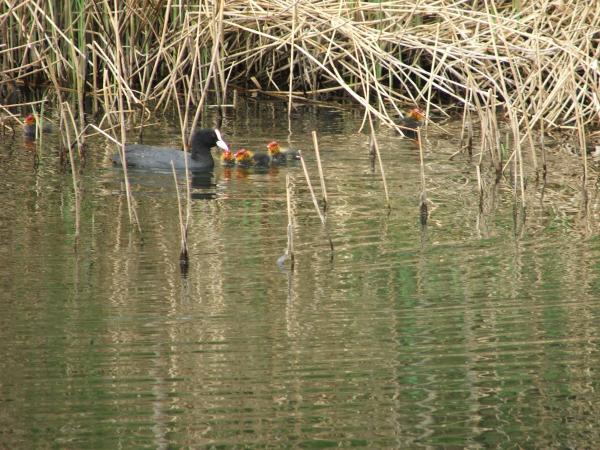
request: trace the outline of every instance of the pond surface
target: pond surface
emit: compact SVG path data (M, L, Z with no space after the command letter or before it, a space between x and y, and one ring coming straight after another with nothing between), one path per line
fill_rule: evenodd
M495 186L492 174L484 173L485 189L480 201L474 164L464 155L448 158L459 149L460 124L444 124L450 135L431 128L424 146L430 218L425 228L419 222L420 167L417 146L384 130L378 134L392 205L388 212L379 170L372 173L367 135L358 131L363 117L355 112L302 106L292 115L290 135L284 105L249 102L225 118L222 129L230 146L262 150L274 138L304 151L314 187L321 196L310 131L317 130L328 195L327 226L323 228L314 208L299 164L259 172L217 167L212 176L192 179L192 221L189 232L190 266L184 277L179 268L180 240L176 188L171 173L130 172L142 233L129 224L122 172L109 165L114 146L100 137L89 138L86 164L79 172L81 194L79 238L75 237L76 212L71 173L60 168L58 136L46 135L42 148L7 135L0 137L0 361L0 448L23 448L322 447L416 448L421 447L549 447L592 448L600 444L600 377L600 251L596 192L580 195L580 160L558 148L550 157L548 183L544 186L529 177L525 211L514 206L510 175ZM292 175L295 249L295 270L276 265L287 244L286 175ZM174 121L163 120L145 133L145 143L178 145L179 131Z

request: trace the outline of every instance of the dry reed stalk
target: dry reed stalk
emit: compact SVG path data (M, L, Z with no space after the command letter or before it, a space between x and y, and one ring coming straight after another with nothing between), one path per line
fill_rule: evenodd
M580 114L580 109L578 103L576 103L576 115L577 131L577 135L579 143L580 154L582 159L583 173L583 186L585 186L588 178L588 169L587 160L586 147L585 128L583 125Z
M224 0L219 0L213 3L213 10L210 14L211 19L208 24L208 28L210 32L210 37L213 47L209 71L205 81L199 107L194 120L194 127L197 122L201 108L204 104L210 81L212 78L216 99L216 103L219 109L218 121L220 122L222 116L221 106L224 102L226 91L224 70L222 54L223 52L223 17L225 5ZM220 127L220 123L216 127Z
M433 85L434 79L434 73L437 77L437 74L440 68L443 67L443 61L437 64L439 38L440 28L438 23L436 27L436 32L433 51L432 56L431 69L432 75L427 82L425 87L427 91L426 98L426 104L425 117L429 117L431 104L432 92ZM429 120L425 122L425 128L427 128ZM443 54L442 58L445 59L448 54Z
M188 160L186 157L184 160L185 169L186 191L186 206L185 221L182 220L182 215L180 210L180 222L182 229L182 248L180 258L180 263L187 265L188 260L187 235L191 219L191 192L190 187L191 185L189 173ZM188 97L184 113L182 114L180 105L178 101L176 103L178 114L180 121L180 128L184 151L189 153L189 148L185 135L186 125L189 114L189 107L190 103ZM178 192L178 206L181 211L180 201ZM175 170L173 166L173 171Z
M500 137L500 132L498 128L498 120L496 112L497 110L497 97L495 92L491 92L490 95L491 103L489 111L490 111L490 131L493 137L490 139L491 143L491 153L495 171L496 171L496 184L500 181L502 174L502 149Z
M218 41L218 48L219 52L218 59L218 81L221 84L216 83L215 90L217 93L221 92L221 99L216 103L220 106L224 104L227 93L227 86L226 79L229 78L225 76L226 71L224 65L224 33L223 22L226 4L226 0L220 0L219 3L217 22L218 27L214 39Z
M77 92L79 127L80 131L85 128L85 108L84 104L85 100L85 89L86 67L86 57L74 55L73 59L76 63L76 70ZM85 138L85 134L78 134L78 148L80 151L80 156L82 155L82 151Z
M533 164L533 169L537 174L538 168L537 159L535 151L535 146L533 140L532 128L529 122L528 114L523 114L522 117L524 125L525 134L520 143L526 138L528 138L530 146L531 157ZM513 75L513 81L517 81L517 85L522 85L524 84L520 77L520 74L517 69L514 60L515 58L511 57L511 53L510 48L504 36L501 36L506 54L509 55L508 60L509 66L511 70L511 74ZM523 98L523 93L521 89L515 89L517 104L522 105L527 105ZM506 88L505 84L503 87Z
M417 141L419 150L420 166L420 172L421 190L423 191L427 190L426 189L425 170L424 165L424 156L422 143L421 136L420 128L417 128L416 133L417 131Z
M472 157L473 134L473 130L472 119L470 109L472 92L469 90L469 95L463 105L462 118L461 130L460 143L460 149L453 154L448 158L451 160L465 149L467 149L468 155L470 157ZM465 130L467 130L467 141L465 145Z
M373 137L373 135L369 135L369 155L371 167L371 172L375 173L374 172L375 170L375 162L376 156L375 143Z
M168 0L165 9L165 15L163 24L160 36L158 40L158 48L156 52L159 56L163 53L165 46L165 42L167 34L169 30L168 26L171 9L172 0ZM156 75L161 59L158 57L154 59L154 63L148 79L146 81L146 88L143 97L146 101L149 97L150 91L154 85L153 80L155 79ZM115 4L115 15L116 13L116 2Z
M509 108L508 114L511 125L512 138L514 149L511 155L508 159L504 167L505 168L513 159L514 181L514 188L516 189L518 179L521 195L522 207L525 207L525 181L520 134L520 129L515 111ZM516 200L516 190L515 192L515 202Z
M542 76L541 63L542 59L540 53L540 46L538 41L536 41L535 49L536 55L536 69L538 98L536 104L537 109L544 101L545 97L545 91L544 80ZM539 139L542 161L542 173L543 179L545 182L547 175L547 162L545 144L545 123L542 119L539 123Z
M219 47L219 40L213 36L213 45L211 57L207 75L206 75L201 93L200 99L198 102L197 109L193 121L192 125L192 129L195 128L199 118L201 110L204 105L208 91L210 81L214 74L216 69ZM222 19L219 23L222 25ZM216 84L214 88L217 88Z
M180 266L185 267L189 266L189 256L187 238L188 230L187 223L188 217L184 220L179 187L176 172L174 166L173 161L171 161L172 173L173 175L176 192L180 230L181 239L180 243L181 247L180 254ZM186 178L186 185L187 183L187 176ZM187 167L186 170L187 173Z
M292 95L294 76L293 78L293 73L295 58L295 46L294 48L297 23L297 2L294 2L292 7L293 11L292 16L291 44L290 52L289 69L288 92L288 116L292 115L291 114L292 106Z
M484 154L489 153L492 164L496 172L496 180L499 181L502 172L501 155L499 140L499 136L497 128L497 120L495 112L496 106L495 97L491 89L485 99L485 103L482 105L477 97L475 103L480 119L480 136L481 134L480 151L478 165L481 169Z
M75 160L71 143L71 131L69 123L73 126L73 130L75 137L77 134L77 130L75 126L75 120L68 102L61 103L61 114L68 117L62 118L66 128L64 135L67 145L72 177L73 189L75 200L75 239L77 242L80 234L80 198L75 164Z
M141 227L138 220L130 184L129 182L125 151L126 134L125 125L123 94L119 89L116 94L118 105L118 113L120 128L121 139L119 149L123 171L130 224L135 224L141 233ZM118 17L117 0L113 0L114 11L114 15L111 14L110 19L115 36L115 44L116 49L115 56L115 69L117 73L121 73L122 69L123 59L120 42L120 33ZM105 0L108 8L108 0ZM118 78L124 80L122 76Z
M187 47L182 45L177 50L175 61L172 63L169 57L161 52L157 56L156 62L161 61L170 68L169 75L156 83L154 86L149 83L148 88L152 88L152 92L157 94L158 98L153 108L159 109L163 103L165 109L169 106L167 101L170 97L173 103L178 104L179 102L177 84L181 82L185 94L185 98L189 99L194 93L194 89L192 89L189 80L195 76L195 67L197 63L197 57L193 58L190 75L181 71L181 65L184 58L184 54L189 51ZM151 97L149 91L146 96L146 102L151 103ZM189 26L188 21L188 16L187 14L183 27ZM192 35L186 35L186 41L191 40Z
M113 111L119 107L118 96L107 94L106 89L113 85L130 109L139 104L145 108L164 107L175 92L197 105L194 126L205 102L210 84L224 101L228 88L246 89L252 79L260 90L288 99L288 108L293 101L344 94L383 125L397 129L394 118L406 103L426 103L428 114L432 108L442 111L448 101L471 106L475 97L483 98L490 89L507 109L511 127L520 126L519 142L529 141L532 165L537 169L534 135L530 132L537 126L546 130L567 126L588 127L600 122L600 70L598 63L600 48L595 30L600 29L600 2L559 2L552 0L521 2L518 10L490 0L471 2L456 0L412 3L398 0L382 2L340 2L336 0L295 1L239 0L189 3L187 10L170 0L151 8L139 0L127 2L68 2L29 0L15 3L5 0L8 9L0 10L0 19L6 39L0 51L0 72L12 82L29 83L38 79L54 80L55 91L75 84L80 111L84 95L93 95L95 108ZM491 129L494 119L488 116L486 129ZM571 95L573 85L577 86L577 96ZM84 126L81 110L79 129Z
M307 185L314 205L322 224L325 225L325 217L320 208L319 207L318 201L314 192L310 179L304 158L301 150L298 151L299 155L301 164Z
M587 157L586 150L585 128L583 124L582 117L582 112L580 106L579 99L577 96L577 87L574 75L572 72L572 78L573 88L572 93L573 103L575 107L575 119L577 135L579 143L580 154L582 159L583 173L583 180L582 185L585 191L586 184L588 177Z
M369 114L368 118L371 132L371 142L375 151L377 158L380 171L386 199L386 205L388 209L391 209L391 205L384 168L382 160L381 155L375 133L373 122L371 117Z
M426 185L423 149L421 135L421 131L418 127L416 131L417 135L417 140L419 149L420 167L421 188L420 199L420 218L422 226L427 224L428 218L427 192Z
M141 232L141 228L137 214L135 203L129 182L127 174L127 169L125 164L123 164L125 186L126 188L126 194L128 202L128 212L130 219L130 223L135 224L139 232ZM89 124L88 127L96 130L100 134L110 141L114 143L117 147L121 158L121 161L125 161L124 156L124 149L125 145L103 130L93 124ZM133 216L133 221L131 218Z
M518 154L515 149L515 151L513 151L514 158L512 158L512 169L513 181L512 179L513 184L512 188L513 194L513 203L516 204L517 202L517 194L518 166ZM507 142L508 140L508 132L507 134Z
M83 135L84 137L83 129L86 127L83 127L81 131L78 132L76 122L70 106L68 102L64 102L61 109L62 123L66 126L68 126L69 122L75 137L75 143L77 144L78 152L81 161L83 157ZM66 110L67 114L62 114L63 110Z
M477 179L478 190L480 198L480 200L482 199L484 191L483 186L483 184L481 176L481 169L479 165L476 165L475 167L476 171Z
M486 134L487 130L487 118L485 114L484 109L481 104L478 96L474 96L476 109L478 113L480 120L480 141L479 158L477 164L477 166L481 167L487 144Z
M312 186L304 158L300 149L298 152L303 170L304 175L307 183L313 204L317 213L322 224L325 228L326 235L330 248L330 259L333 260L334 250L334 245L328 229L326 225L326 218L325 216L319 207L317 199Z
M429 215L429 211L427 195L425 191L422 191L420 197L419 205L420 213L420 222L422 226L428 225L427 224Z
M98 112L99 108L98 96L97 92L98 86L98 60L96 52L94 47L91 47L92 57L91 55L92 61L92 69L91 73L92 73L91 87L92 93L91 91L92 99L92 111L95 116Z
M286 192L287 214L288 219L287 232L287 244L285 254L278 260L278 264L282 265L285 259L290 259L290 268L293 272L295 265L294 242L294 234L293 230L294 226L294 217L292 207L292 180L289 172L286 176Z
M47 101L44 99L42 100L25 102L21 102L13 104L0 104L0 109L8 116L15 120L19 121L18 115L13 113L10 109L13 108L22 108L28 106L36 107L34 106L38 105L42 105Z
M518 158L519 176L521 196L521 207L525 208L526 204L525 189L525 182L524 167L522 150L521 141L519 135L519 125L518 127L516 116L513 116L513 135L515 136L516 148L516 153Z
M317 136L316 131L313 130L312 133L313 144L314 146L317 165L320 181L322 193L323 208L323 212L326 212L328 205L328 201L326 188L322 166L321 161L319 148Z

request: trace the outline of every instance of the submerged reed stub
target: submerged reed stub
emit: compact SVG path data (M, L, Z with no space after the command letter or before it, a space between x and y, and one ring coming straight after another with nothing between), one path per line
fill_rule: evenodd
M420 222L422 226L426 225L428 221L428 213L429 215L427 200L426 192L423 191L420 196L420 202L419 206L420 214Z

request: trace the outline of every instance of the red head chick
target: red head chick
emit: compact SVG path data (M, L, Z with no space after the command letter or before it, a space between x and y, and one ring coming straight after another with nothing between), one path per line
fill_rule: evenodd
M247 167L253 164L253 153L250 151L246 149L242 148L235 153L235 159L237 164L243 167Z
M281 150L279 143L276 141L271 141L267 146L268 151L271 156L273 156L278 154L282 151Z
M409 111L408 116L413 119L420 122L424 120L425 118L425 114L420 108L416 107Z
M231 166L235 165L236 159L233 153L229 150L223 150L221 156L221 161L223 165L227 166Z

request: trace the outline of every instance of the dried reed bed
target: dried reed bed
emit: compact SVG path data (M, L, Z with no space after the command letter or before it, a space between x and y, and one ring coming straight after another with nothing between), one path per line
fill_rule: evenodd
M14 86L50 84L61 98L68 96L77 101L82 126L84 98L92 96L94 108L105 111L105 127L123 122L122 111L146 111L168 107L174 101L184 106L181 114L184 124L194 126L210 90L220 104L227 103L231 89L257 91L287 99L289 103L344 98L362 105L366 114L393 128L406 103L422 105L445 114L448 104L472 109L489 126L491 105L503 107L517 144L529 142L534 166L537 160L533 147L533 128L571 127L581 131L589 125L597 125L600 115L600 3L571 0L532 0L522 7L507 1L475 0L470 2L442 0L423 2L403 0L374 2L327 0L296 2L289 0L243 0L186 2L105 1L2 0L0 8L0 94L5 105L12 103Z

